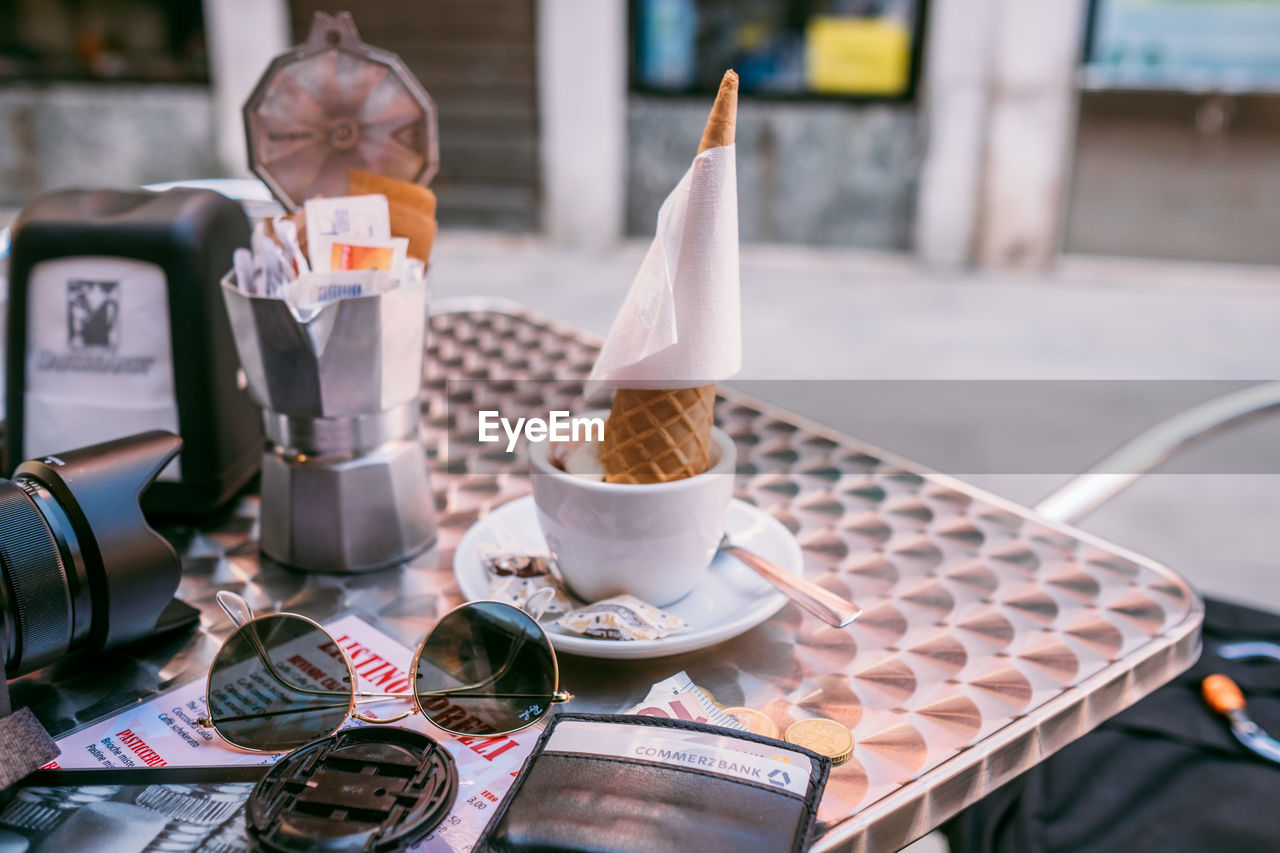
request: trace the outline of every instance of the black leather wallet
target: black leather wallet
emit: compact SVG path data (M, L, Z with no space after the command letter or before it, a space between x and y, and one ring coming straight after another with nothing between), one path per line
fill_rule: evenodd
M609 853L640 851L695 850L699 853L742 853L746 851L801 851L808 845L814 828L816 811L830 768L829 759L794 745L726 728L655 717L561 713L549 724L474 850L481 851L601 851Z

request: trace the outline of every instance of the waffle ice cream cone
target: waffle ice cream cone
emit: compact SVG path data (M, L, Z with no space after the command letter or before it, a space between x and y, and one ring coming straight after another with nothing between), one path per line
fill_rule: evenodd
M700 142L698 153L700 154L712 148L734 144L735 139L738 93L738 75L732 70L728 70L724 75Z
M615 393L600 455L607 483L657 483L682 479L705 472L713 464L711 432L715 397L715 385L706 385L673 389L620 389ZM724 76L700 142L698 153L735 143L738 80L736 73L730 69Z
M703 472L710 467L712 460L711 430L715 397L715 386L707 385L690 388L664 390L620 389L616 392L600 455L607 483L657 483L683 479Z

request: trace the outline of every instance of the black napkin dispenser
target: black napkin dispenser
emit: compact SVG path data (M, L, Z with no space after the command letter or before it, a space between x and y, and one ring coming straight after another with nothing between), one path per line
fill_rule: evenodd
M212 190L178 188L162 192L139 190L64 190L42 195L25 207L12 227L6 388L5 471L26 460L157 428L179 433L185 442L180 453L143 497L143 511L159 516L198 517L221 507L253 477L260 461L262 438L258 412L238 378L239 364L220 291L220 279L232 266L234 249L250 245L250 224L239 204Z

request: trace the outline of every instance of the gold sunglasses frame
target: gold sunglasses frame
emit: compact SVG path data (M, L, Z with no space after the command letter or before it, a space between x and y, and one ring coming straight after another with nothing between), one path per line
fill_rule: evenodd
M337 733L352 719L375 725L394 724L418 713L432 726L453 735L488 738L509 735L535 725L549 714L552 705L572 701L573 694L559 689L559 672L558 659L548 634L537 619L524 610L506 602L482 599L463 603L449 610L438 619L418 646L411 661L412 693L406 694L360 692L356 688L358 677L348 654L325 628L313 619L296 613L280 611L252 616L252 611L241 597L225 591L219 594L219 603L236 624L236 629L223 640L213 657L206 680L206 712L211 706L212 677L218 657L233 638L255 622L282 616L301 620L318 630L338 648L347 671L350 688L348 708L339 724L326 734L316 738L329 737ZM538 716L521 725L504 731L481 734L459 731L435 723L426 713L418 700L418 670L422 654L435 631L448 617L460 611L481 604L495 604L515 611L533 623L551 658L553 679L550 703ZM360 699L371 699L380 702L396 699L411 701L409 710L391 717L373 717L356 711ZM194 720L198 727L211 729L227 744L239 750L261 754L274 754L296 748L270 749L244 746L227 737L209 715ZM238 623L230 608L222 600L223 594L232 596L250 615L249 619ZM264 650L259 645L258 654L274 675L275 670ZM433 695L449 696L449 692L433 691Z

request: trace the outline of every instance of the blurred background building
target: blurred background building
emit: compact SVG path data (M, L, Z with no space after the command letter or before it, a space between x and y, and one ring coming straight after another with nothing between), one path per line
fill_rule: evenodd
M940 267L1045 267L1064 252L1256 263L1280 262L1280 159L1271 154L1280 136L1280 2L1273 0L502 0L353 0L349 5L365 41L400 53L438 103L441 147L440 196L442 224L545 234L561 243L596 247L651 233L657 208L689 161L717 81L726 67L740 72L743 96L738 137L741 232L744 240L911 252ZM270 57L304 37L317 0L11 0L0 7L0 207L17 208L42 190L69 185L127 185L246 172L239 107Z

